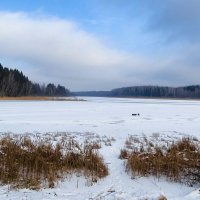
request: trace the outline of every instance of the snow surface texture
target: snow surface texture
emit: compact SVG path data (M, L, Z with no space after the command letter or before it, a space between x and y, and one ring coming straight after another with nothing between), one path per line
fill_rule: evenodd
M144 135L147 137L157 134L166 138L181 137L185 135L195 136L200 140L200 101L179 100L130 99L112 98L84 98L88 101L77 101L73 102L63 101L0 101L0 133L30 134L35 138L38 134L43 135L47 133L54 135L61 133L69 133L82 141L84 135L96 135L100 137L116 138L110 145L103 145L100 152L109 168L109 176L101 180L92 186L88 186L84 178L77 176L69 177L65 180L60 182L57 188L51 189L43 189L38 192L25 189L16 191L10 191L8 186L0 186L0 199L25 199L29 200L40 199L63 199L67 200L98 199L121 200L125 199L136 200L155 200L162 195L166 196L168 200L200 200L200 191L194 187L190 187L177 183L167 182L165 178L159 179L152 177L143 177L132 179L130 175L125 172L124 161L119 159L120 149L124 147L124 144L129 135L136 135L140 136ZM133 113L140 113L140 116L132 116Z

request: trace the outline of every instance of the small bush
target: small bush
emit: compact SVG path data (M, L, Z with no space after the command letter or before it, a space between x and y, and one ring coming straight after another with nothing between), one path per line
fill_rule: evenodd
M122 159L128 159L128 151L125 149L121 149L119 158Z
M157 199L160 200L166 200L168 199L164 196L162 195Z
M127 161L126 166L127 171L131 171L134 176L140 175L145 176L153 175L159 178L161 176L166 176L169 180L186 183L186 184L191 185L198 183L200 183L200 149L199 145L189 138L184 138L174 143L166 149L162 147L153 147L151 144L151 147L145 148L141 145L139 149L135 148L127 155L125 155L128 150L121 150L120 158L128 157Z
M13 139L9 137L5 137L0 140L0 182L3 184L11 184L11 186L19 188L24 188L39 189L42 187L47 187L51 188L55 187L56 181L59 179L64 177L68 174L74 172L81 172L92 181L95 182L100 178L102 178L108 175L108 169L103 160L99 155L96 146L88 144L83 147L79 145L76 141L72 140L63 142L62 145L58 142L56 146L54 146L49 142L44 142L40 141L34 142L29 138L23 137L17 139Z

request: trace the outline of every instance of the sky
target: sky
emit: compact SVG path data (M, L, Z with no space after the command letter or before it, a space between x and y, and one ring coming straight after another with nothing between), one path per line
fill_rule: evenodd
M11 68L16 68L23 71L32 81L41 83L52 83L64 85L72 91L101 90L108 90L119 87L145 85L178 86L196 84L200 84L199 76L200 72L200 0L86 0L0 0L0 62L3 66Z

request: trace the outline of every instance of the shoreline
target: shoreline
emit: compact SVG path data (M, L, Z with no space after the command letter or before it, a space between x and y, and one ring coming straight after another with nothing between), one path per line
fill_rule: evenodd
M21 96L19 97L0 97L0 101L85 101L84 99L80 99L76 97L57 97L41 96Z
M140 96L142 97L127 96L115 96L117 97L113 96L77 96L80 97L87 97L85 98L89 97L104 98L109 98L113 99L111 98L131 99L147 99L154 100L152 99L159 100L187 100L196 101L200 101L200 98L188 98L190 97L186 98L177 98L165 97L167 98L163 97L144 97Z
M133 99L148 99L163 100L187 100L200 101L200 98L190 98L188 97L184 98L180 98L166 97L110 97L113 98L126 98L130 99L128 98Z
M97 97L98 99L98 96L86 96L68 97L61 97L51 96L53 97L47 96L29 96L11 97L6 96L4 97L0 97L0 101L88 101L83 98L86 97ZM159 100L183 100L188 101L186 100L195 101L200 101L200 98L171 98L165 97L167 98L159 97L134 97L128 96L130 97L120 96L116 97L112 96L102 97L104 98L110 98L129 99L137 99L154 100L152 99Z

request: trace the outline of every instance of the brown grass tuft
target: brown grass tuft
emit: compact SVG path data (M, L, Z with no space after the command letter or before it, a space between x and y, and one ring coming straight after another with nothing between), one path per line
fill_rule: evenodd
M145 149L141 144L140 148L135 148L127 155L128 159L126 165L127 171L131 171L134 176L140 175L145 176L153 175L159 178L161 176L166 176L169 180L186 183L186 184L191 185L198 183L200 183L200 149L199 145L189 138L184 138L172 144L172 145L166 148L156 146L155 148L151 145ZM128 152L125 150L121 150L121 158L127 158L123 155Z
M167 199L164 195L160 195L162 196L158 197L158 200L167 200Z
M93 182L95 182L100 178L102 178L108 175L108 169L103 160L99 155L96 145L92 144L88 144L81 147L76 141L72 140L63 142L62 144L58 143L55 147L49 142L44 142L40 141L34 142L29 138L24 137L18 138L13 139L9 137L5 137L0 140L0 182L3 184L9 184L14 187L19 188L27 188L39 190L42 187L47 187L51 188L55 187L56 183L60 178L64 178L68 174L74 172L81 172Z
M119 158L122 159L128 159L128 151L125 149L121 149Z

